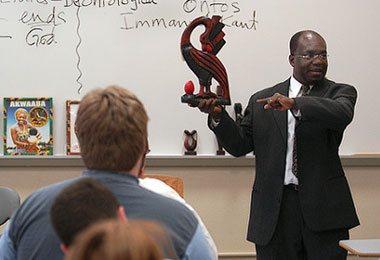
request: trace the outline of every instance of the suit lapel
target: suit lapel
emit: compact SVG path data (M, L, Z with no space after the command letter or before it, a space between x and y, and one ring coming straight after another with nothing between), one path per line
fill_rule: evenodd
M287 140L287 111L276 111L272 110L272 113L274 117L275 121L283 140L286 146ZM274 92L273 94L277 92L278 93L283 95L288 96L289 86L290 83L290 79L289 79L282 83L281 83L274 88Z

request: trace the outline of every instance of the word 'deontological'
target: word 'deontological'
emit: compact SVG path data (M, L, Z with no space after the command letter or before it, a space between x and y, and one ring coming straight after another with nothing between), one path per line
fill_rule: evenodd
M151 5L158 5L157 0L63 0L66 2L65 3L64 7L68 7L72 6L79 7L88 7L92 6L100 8L112 7L114 6L125 7L130 10L132 11L136 11L138 10L140 6Z

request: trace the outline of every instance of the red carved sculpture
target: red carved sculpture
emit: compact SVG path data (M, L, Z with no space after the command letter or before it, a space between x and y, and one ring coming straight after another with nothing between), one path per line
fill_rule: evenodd
M181 98L181 102L189 104L196 107L202 99L213 98L217 98L220 105L231 105L229 90L228 79L226 70L220 60L216 56L225 43L223 30L224 24L220 22L221 16L213 16L211 19L203 16L195 19L188 25L182 35L181 42L181 50L183 57L187 64L199 79L200 89L199 93L193 95L194 86L191 81L187 82L185 86L185 93ZM200 25L204 25L206 29L205 32L201 34L200 39L202 50L198 50L191 44L190 39L191 34L195 28ZM213 93L210 88L212 79L213 77L218 83L221 90L221 95Z

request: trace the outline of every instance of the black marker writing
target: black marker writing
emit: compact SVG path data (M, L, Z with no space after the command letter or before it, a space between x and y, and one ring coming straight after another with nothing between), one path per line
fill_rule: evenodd
M81 69L80 66L81 62L81 58L79 52L79 48L82 42L82 39L80 33L80 29L81 23L79 14L80 8L78 7L76 12L77 22L77 26L76 31L78 38L78 43L75 49L77 56L77 69L79 73L78 78L77 76L76 80L79 85L78 91L77 89L78 94L80 94L81 90L83 87L83 85L81 81L81 78L83 74Z
M64 7L76 6L77 7L84 7L95 6L99 8L104 8L114 6L128 6L131 11L137 11L141 6L146 5L157 5L157 0L65 0L65 4Z
M56 9L57 8L53 7L52 11L49 15L45 17L40 17L42 16L33 12L31 13L27 11L24 11L21 15L19 21L32 27L42 25L44 24L56 26L61 24L62 23L66 23L66 19L64 17L64 12L62 11L58 13L56 13Z
M181 28L185 28L189 23L188 21L172 19L168 20L163 18L157 18L141 20L134 20L133 17L133 13L129 12L125 12L127 13L121 13L123 25L119 28L125 30L137 29L148 28L156 28L158 27L167 29L168 28L176 27Z
M191 13L195 11L199 11L202 13L206 13L206 16L207 15L211 13L225 13L227 12L238 13L241 11L239 6L239 2L235 1L236 2L229 3L225 1L217 1L215 0L211 1L205 0L185 0L183 4L183 10L187 13Z
M221 22L225 24L228 27L234 27L238 28L252 30L250 29L256 30L256 25L258 22L256 19L256 11L253 11L252 14L252 19L249 20L245 22L236 20L232 15L227 17L222 17Z
M47 33L46 34L42 28L34 28L30 30L26 36L26 41L29 46L35 46L37 47L41 45L51 45L54 41L54 34L53 32Z
M124 13L121 13L122 19L122 26L119 28L123 30L145 29L162 28L166 29L173 28L185 28L191 22L189 21L174 19L167 19L160 17L161 18L143 19L144 20L138 19L134 19L134 16L132 12L128 12ZM256 19L256 11L252 11L252 19L241 21L243 20L238 20L235 16L231 15L227 16L222 16L221 22L222 22L228 27L250 30L256 30L256 26L258 22Z
M32 3L43 4L47 4L49 3L48 0L0 0L0 4L15 4Z
M51 12L47 15L43 16L35 12L31 12L25 11L21 14L19 21L24 24L30 26L31 30L27 33L25 38L27 45L32 46L48 46L54 43L56 43L55 38L55 34L54 32L56 27L66 22L65 14L63 11L57 12L55 7L53 7Z

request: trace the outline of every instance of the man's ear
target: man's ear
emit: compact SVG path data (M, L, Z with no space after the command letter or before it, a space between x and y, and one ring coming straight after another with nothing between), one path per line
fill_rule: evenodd
M61 243L60 246L61 249L67 257L68 253L69 255L69 250L67 246L63 243Z
M126 216L125 211L123 206L119 206L117 214L117 219L122 222L126 222L128 221Z
M290 53L288 60L289 58L289 62L292 67L296 66L295 65L295 56L291 54Z
M143 176L144 172L145 162L145 152L142 152L142 153L131 170L127 172L126 173L130 174L139 178Z
M145 160L146 158L145 153L142 157L141 163L139 169L138 176L136 177L140 178L144 178L145 164Z
M144 163L140 171L139 177L142 178L144 177L145 167L145 161L144 159Z

